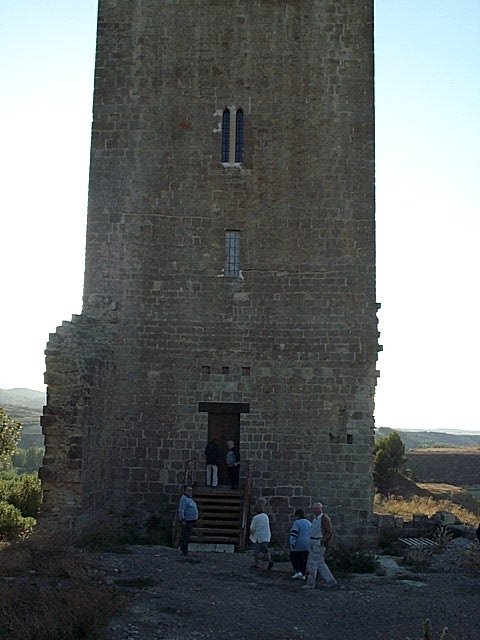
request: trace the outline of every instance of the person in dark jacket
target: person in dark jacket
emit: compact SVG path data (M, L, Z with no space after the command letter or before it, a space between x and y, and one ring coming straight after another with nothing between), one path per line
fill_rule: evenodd
M480 522L476 531L476 535L477 539L479 542L480 544Z
M218 475L219 453L219 448L217 444L214 440L208 442L205 448L206 464L206 485L209 486L216 487L218 484Z
M227 447L226 462L227 466L232 490L238 489L239 485L240 456L240 454L235 447L235 443L230 439L227 443Z

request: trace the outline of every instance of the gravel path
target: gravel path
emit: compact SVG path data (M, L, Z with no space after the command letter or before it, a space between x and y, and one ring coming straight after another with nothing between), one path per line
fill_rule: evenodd
M241 554L195 553L185 557L170 548L133 546L129 555L101 554L100 560L108 581L116 585L127 597L127 606L107 627L102 640L178 640L195 639L238 640L258 638L262 640L297 640L305 638L335 640L421 640L422 624L427 617L432 621L432 640L438 640L444 626L449 630L444 640L480 640L480 575L468 572L462 563L462 552L448 550L438 557L430 568L405 580L369 575L359 575L339 581L338 589L302 590L302 582L291 580L291 569L289 563L277 563L271 572L251 570L252 558L251 553Z

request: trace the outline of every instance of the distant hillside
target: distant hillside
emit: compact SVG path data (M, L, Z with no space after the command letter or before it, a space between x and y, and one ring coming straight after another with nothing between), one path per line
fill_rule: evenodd
M22 428L19 446L25 448L36 446L43 446L43 436L41 432L40 419L45 401L45 393L24 388L17 388L13 389L0 389L0 405L10 417L22 424Z
M480 482L480 447L473 448L437 448L412 450L408 452L408 461L407 466L413 471L418 482L429 483L445 483L463 487L477 487Z
M438 431L410 431L381 427L376 430L375 440L389 435L392 431L396 431L405 445L406 450L423 448L440 447L460 448L480 446L480 435L475 434L471 434L467 432L449 433Z
M41 391L37 391L24 388L15 388L11 389L0 389L0 406L10 405L13 406L28 407L34 409L38 409L41 411L45 402L45 393Z

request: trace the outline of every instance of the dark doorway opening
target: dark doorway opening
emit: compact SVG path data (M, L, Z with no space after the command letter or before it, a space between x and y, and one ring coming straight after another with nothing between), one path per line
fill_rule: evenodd
M199 412L208 412L208 441L213 440L218 444L220 453L218 473L218 480L220 485L228 485L230 482L226 464L227 440L233 440L241 456L240 419L240 414L249 412L250 408L248 403L227 403L203 402L199 404Z
M240 451L240 414L219 414L209 413L208 418L208 441L214 440L219 447L220 454L218 470L218 478L219 484L224 485L229 484L229 479L226 462L227 444L227 440L233 440L237 446L237 450Z

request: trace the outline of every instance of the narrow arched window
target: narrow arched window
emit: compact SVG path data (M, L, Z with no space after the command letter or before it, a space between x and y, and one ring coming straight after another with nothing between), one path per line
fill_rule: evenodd
M229 163L230 161L230 109L226 108L223 112L222 119L222 144L221 153L222 163Z
M243 163L244 157L244 113L242 109L231 105L224 109L222 113L221 130L221 162L226 167L233 166L238 167Z
M235 143L235 162L240 164L243 160L244 140L244 119L243 110L238 109L236 113Z

